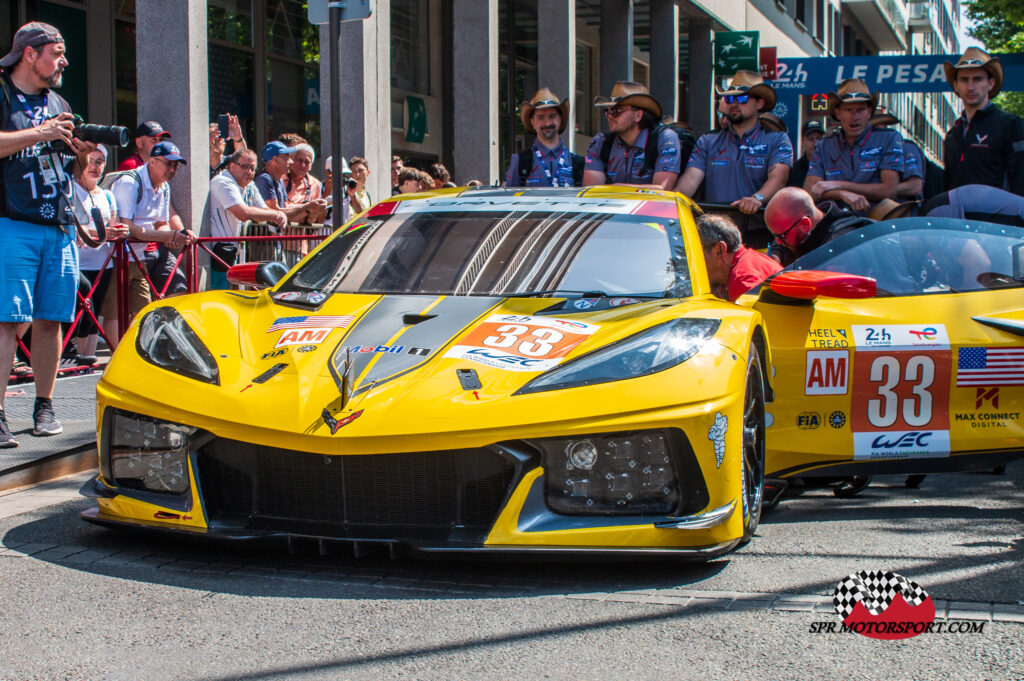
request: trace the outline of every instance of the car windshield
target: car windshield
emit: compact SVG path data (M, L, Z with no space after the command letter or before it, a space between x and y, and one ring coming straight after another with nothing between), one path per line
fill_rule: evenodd
M821 270L858 274L876 279L880 295L900 296L1024 287L1024 230L1018 227L946 218L910 218L878 223L855 231L820 247L794 262L789 269Z
M280 290L352 293L383 293L504 296L525 295L684 297L691 295L690 279L678 219L633 214L574 211L500 210L417 210L414 204L403 212L356 221L296 270Z

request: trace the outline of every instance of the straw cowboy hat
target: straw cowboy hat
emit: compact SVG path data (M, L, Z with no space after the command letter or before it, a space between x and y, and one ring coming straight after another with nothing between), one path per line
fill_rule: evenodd
M872 127L876 126L881 127L900 124L900 120L893 114L884 107L878 106L875 114L870 118L869 123Z
M1003 81L1003 73L1000 59L992 56L977 47L969 47L955 65L945 61L944 66L945 74L951 88L955 89L956 72L960 69L967 68L981 68L988 72L995 80L995 85L989 93L989 99L993 98L1000 92Z
M897 202L893 199L885 198L869 210L867 217L875 221L879 221L902 218L910 216L912 210L919 203L916 201L910 201L902 203Z
M836 92L828 92L828 113L830 117L835 118L835 110L841 103L869 103L873 113L877 106L878 93L872 93L865 82L857 77L843 80Z
M746 94L758 97L765 101L762 112L770 112L775 106L777 98L774 89L765 83L759 74L744 70L740 70L735 73L727 89L721 90L716 85L716 92L721 96Z
M788 131L787 127L782 119L770 113L763 113L759 115L759 120L763 128L769 131L787 133Z
M594 100L594 107L607 108L623 105L629 105L649 112L654 115L659 121L663 116L661 107L658 101L651 95L646 87L639 83L628 81L619 81L614 86L610 97L597 96Z
M568 99L561 101L547 88L540 88L529 102L525 101L521 103L521 119L526 130L531 133L536 132L531 121L533 112L538 109L553 108L558 108L561 114L560 118L559 133L563 133L569 123L569 110L570 104Z

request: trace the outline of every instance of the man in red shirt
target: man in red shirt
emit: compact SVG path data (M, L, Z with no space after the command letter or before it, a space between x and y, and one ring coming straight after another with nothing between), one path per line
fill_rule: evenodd
M119 164L117 171L124 171L139 168L149 161L152 148L158 143L171 138L171 133L164 130L159 122L153 121L145 121L138 126L135 139L136 152L131 155Z
M738 228L728 217L718 214L706 214L698 217L696 221L703 250L709 279L716 294L733 301L751 289L757 286L769 276L781 270L781 265L772 258L756 250L743 246L741 233Z

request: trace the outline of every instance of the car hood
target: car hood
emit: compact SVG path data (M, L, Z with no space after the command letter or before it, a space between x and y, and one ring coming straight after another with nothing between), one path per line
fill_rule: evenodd
M106 387L129 387L134 393L156 373L156 380L188 385L188 390L169 387L159 409L181 412L180 418L203 427L202 420L320 436L344 433L347 438L443 433L561 420L658 407L679 399L649 389L620 388L635 381L510 397L527 382L554 366L663 322L682 317L711 317L723 320L712 344L720 351L703 351L679 367L693 377L692 400L712 398L725 387L701 377L726 362L721 356L728 345L734 362L753 312L706 297L684 300L517 298L415 295L334 294L315 309L276 300L268 293L213 292L176 299L173 304L218 361L220 386L201 383L148 365L132 350L135 362L113 362L104 379ZM570 341L533 357L481 347L480 339L500 325L545 324ZM597 391L599 399L565 399L566 392ZM541 406L557 393L558 413ZM134 333L130 333L118 354L134 344Z

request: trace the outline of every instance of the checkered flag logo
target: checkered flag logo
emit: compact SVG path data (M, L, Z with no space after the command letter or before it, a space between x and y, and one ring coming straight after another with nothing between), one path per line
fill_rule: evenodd
M837 585L833 595L833 603L836 611L844 621L849 617L858 602L862 603L871 615L879 616L888 608L897 594L901 594L909 606L915 607L927 600L928 594L916 583L894 572L870 571L862 571L848 576Z

